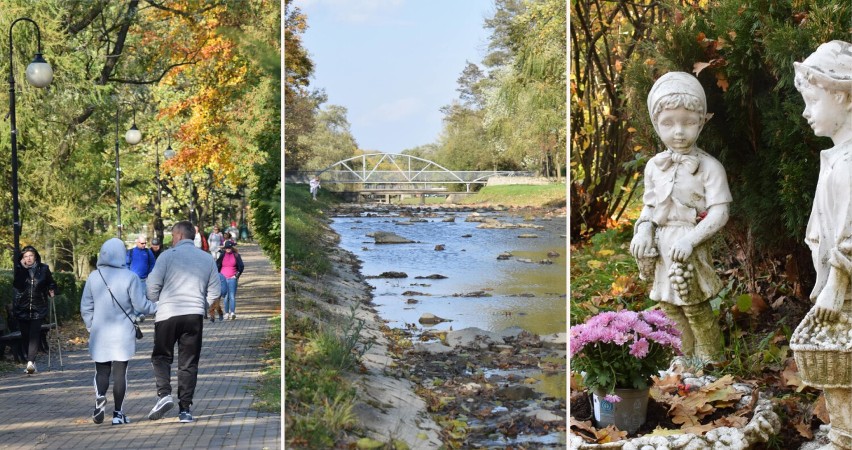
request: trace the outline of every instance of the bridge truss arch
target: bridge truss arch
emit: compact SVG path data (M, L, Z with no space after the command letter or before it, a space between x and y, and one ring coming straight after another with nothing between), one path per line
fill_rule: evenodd
M488 177L497 176L530 175L526 172L502 171L453 171L433 161L411 155L387 153L371 153L357 156L339 161L316 173L320 180L327 183L360 184L362 190L400 189L399 190L431 189L439 190L438 185L455 184L464 184L469 192L471 184L486 184Z

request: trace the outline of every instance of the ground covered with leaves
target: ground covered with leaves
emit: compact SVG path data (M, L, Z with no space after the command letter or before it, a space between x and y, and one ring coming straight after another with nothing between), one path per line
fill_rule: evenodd
M428 410L442 428L444 442L450 448L508 448L523 449L564 447L565 419L566 402L564 398L553 397L536 391L530 387L540 381L525 374L542 371L554 374L565 371L564 354L554 357L557 350L542 345L538 336L523 331L505 345L469 347L445 353L416 352L411 350L411 340L424 342L442 340L447 332L428 332L418 335L408 330L386 328L385 332L396 345L390 347L397 357L398 364L393 370L395 375L405 377L418 385L417 392L427 403Z
M791 334L811 306L803 292L794 260L789 257L766 258L763 263L756 264L739 245L719 237L714 242L715 266L726 287L711 301L725 340L725 357L720 363L705 366L696 376L709 375L721 380L746 384L772 399L775 411L783 421L780 434L765 444L765 448L791 449L811 440L820 425L828 422L823 396L818 391L805 386L799 376L789 345ZM633 233L631 223L625 222L594 236L580 245L572 245L571 284L571 324L578 324L601 311L627 309L638 311L655 306L647 296L649 285L639 279L636 264L629 252L629 243ZM715 397L702 393L684 391L682 386L675 389L672 380L660 380L654 387L667 392L665 396L652 394L648 421L638 434L692 431L700 433L724 423L738 423L748 418L748 411L730 408L734 399L706 401ZM571 382L571 431L586 436L589 441L603 443L621 439L625 434L617 430L597 430L592 425L587 393L577 376Z

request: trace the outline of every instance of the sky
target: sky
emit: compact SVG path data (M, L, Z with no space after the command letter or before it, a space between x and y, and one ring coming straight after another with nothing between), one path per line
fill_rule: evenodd
M310 87L324 89L328 97L327 103L346 107L352 133L360 149L396 153L421 145L437 142L441 130L443 114L438 110L458 98L457 81L468 60L478 65L486 54L490 30L483 28L484 20L494 13L493 0L296 0L292 3L307 15L308 28L303 37L303 44L314 63L315 72Z

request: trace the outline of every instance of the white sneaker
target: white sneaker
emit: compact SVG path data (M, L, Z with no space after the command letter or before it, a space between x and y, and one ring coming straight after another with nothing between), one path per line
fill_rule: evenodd
M231 313L231 320L235 320L236 319L236 315L235 313Z
M35 365L33 361L28 361L27 364L25 371L28 374L32 374L36 372L37 370Z
M149 413L148 418L151 420L159 420L164 416L166 412L173 408L175 404L171 395L167 395L158 399L158 401L154 407Z

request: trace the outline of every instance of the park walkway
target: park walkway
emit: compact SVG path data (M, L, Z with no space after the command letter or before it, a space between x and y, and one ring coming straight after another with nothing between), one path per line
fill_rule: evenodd
M221 449L279 449L281 445L281 419L279 414L261 413L251 409L253 398L252 390L262 368L263 351L258 346L271 329L269 319L280 310L280 276L256 244L240 244L239 248L246 267L238 288L237 303L237 319L212 324L205 322L198 380L192 410L196 422L189 424L178 423L176 406L162 420L152 421L146 417L156 400L156 390L150 362L153 340L153 319L142 323L144 338L137 342L137 352L128 366L128 389L124 410L132 423L124 425L111 425L113 407L112 388L108 394L106 417L103 424L94 424L91 419L94 402L94 365L90 359L87 347L63 353L64 368L60 371L54 355L53 369L48 370L47 355L40 353L36 362L40 372L29 377L21 371L0 375L0 449ZM176 374L177 354L172 369L173 396L177 394Z

